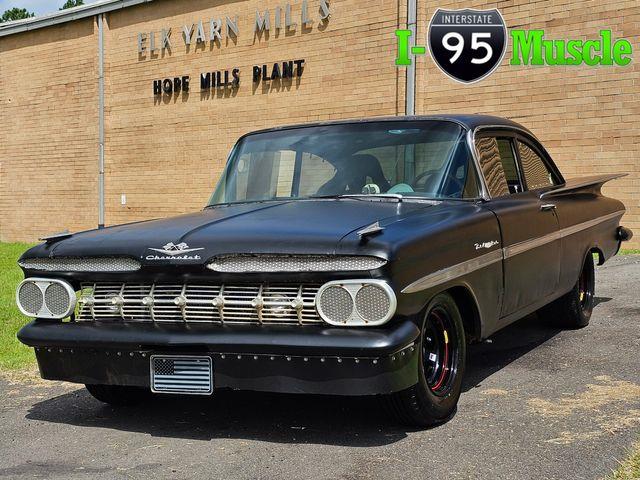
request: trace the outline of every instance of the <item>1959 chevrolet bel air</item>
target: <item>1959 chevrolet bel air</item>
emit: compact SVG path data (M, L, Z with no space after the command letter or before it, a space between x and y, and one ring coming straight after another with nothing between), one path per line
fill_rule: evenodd
M444 421L454 413L460 393L468 342L481 340L514 321L542 308L555 320L573 329L588 325L594 301L594 253L601 264L612 256L633 233L618 224L625 210L621 202L601 195L601 186L618 175L565 180L539 141L525 128L509 120L476 114L343 121L263 130L243 136L233 148L225 170L208 205L198 213L45 238L46 242L27 251L18 261L26 277L16 291L21 312L36 319L19 331L19 340L35 349L42 378L84 383L95 398L114 405L136 402L154 393L210 395L220 388L303 393L380 396L401 421L424 426Z

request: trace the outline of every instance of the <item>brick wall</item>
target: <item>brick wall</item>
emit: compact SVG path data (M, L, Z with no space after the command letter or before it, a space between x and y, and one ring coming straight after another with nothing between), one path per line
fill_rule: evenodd
M275 6L286 2L250 0L224 3L213 8L209 2L195 0L191 2L158 2L113 13L109 17L107 69L106 223L118 223L153 217L173 215L201 208L211 194L232 145L238 137L248 131L271 126L328 119L398 114L397 76L403 74L394 67L394 32L398 25L398 7L397 2L345 0L331 2L331 18L325 26L318 23L318 1L309 1L309 13L314 22L304 32L300 27L300 2L292 2L292 15L298 26L294 33L253 37L255 10L270 10L273 28ZM187 49L180 36L182 26L203 20L206 32L208 18L221 18L238 15L239 34L236 43L223 40L220 46L207 42L204 46ZM254 87L251 76L253 65L305 58L305 70L299 81ZM159 30L172 27L172 53L164 58L138 58L137 35L139 31ZM199 73L240 68L240 88L235 92L200 95ZM153 97L152 80L175 75L191 75L191 91L189 96L159 100ZM119 205L123 192L127 197L127 206Z
M626 67L556 66L552 67L510 66L511 43L501 66L486 79L471 85L461 85L445 76L429 58L418 58L417 113L485 113L508 117L530 128L547 148L566 178L599 174L622 172L630 174L605 186L603 192L624 202L627 210L622 223L640 233L640 3L636 0L621 0L608 2L564 0L544 1L515 0L492 2L472 0L448 1L419 0L418 25L418 39L425 41L428 23L436 8L450 9L473 8L482 9L499 8L509 28L544 29L548 39L598 38L600 28L610 28L614 37L630 39L634 49L634 61ZM636 236L626 247L640 247L640 234Z
M0 241L33 240L45 234L67 229L74 230L85 229L97 225L97 82L97 38L92 18L65 24L60 27L37 30L0 38Z
M107 225L178 214L201 208L212 192L233 142L243 133L259 128L315 120L399 114L404 103L398 79L404 75L394 67L394 33L407 8L398 2L345 0L331 2L331 19L323 26L318 19L319 0L309 0L309 14L313 21L307 28L301 29L301 1L292 2L292 18L298 25L294 32L253 36L254 11L270 9L273 26L275 7L286 2L252 0L220 2L198 0L187 2L160 0L105 15L105 180ZM93 228L97 225L97 32L94 20L84 20L0 38L0 241L32 240L51 231ZM208 32L208 19L238 16L239 35L236 41L186 47L181 38L182 26L202 20ZM305 70L298 82L254 88L251 77L252 65L305 58ZM199 77L200 72L241 68L241 87L233 93L200 94ZM191 91L188 97L154 98L152 80L177 75L191 75ZM172 27L171 53L138 56L137 33L155 31L158 44L162 28ZM126 194L127 205L121 206L121 194Z

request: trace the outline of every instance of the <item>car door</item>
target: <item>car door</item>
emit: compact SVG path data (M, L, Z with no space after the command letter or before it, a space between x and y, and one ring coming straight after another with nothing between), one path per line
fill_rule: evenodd
M501 317L507 317L534 305L554 293L558 284L561 247L558 235L558 219L553 205L541 201L536 188L528 188L517 147L516 133L508 130L484 131L475 136L477 153L487 192L491 198L484 205L497 216L501 231L503 248L504 292L501 313Z

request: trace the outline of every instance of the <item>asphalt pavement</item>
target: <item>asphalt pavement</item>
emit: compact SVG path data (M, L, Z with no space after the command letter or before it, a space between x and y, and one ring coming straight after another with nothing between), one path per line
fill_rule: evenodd
M551 319L531 316L503 330L487 342L470 347L466 382L457 413L448 423L428 430L409 429L393 424L373 399L229 392L218 393L212 398L160 398L146 406L115 409L97 402L79 385L45 382L30 374L0 374L0 478L183 479L372 479L376 478L467 479L599 479L611 471L640 437L640 256L623 256L597 268L596 306L589 328L571 331L555 328Z

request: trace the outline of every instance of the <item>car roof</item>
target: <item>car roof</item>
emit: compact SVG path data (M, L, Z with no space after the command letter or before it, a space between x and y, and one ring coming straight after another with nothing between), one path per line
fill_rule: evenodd
M379 122L414 121L437 120L457 123L468 130L473 130L479 127L487 127L510 128L522 130L534 136L527 128L511 120L496 116L480 114L437 114L433 115L371 117L317 122L288 125L281 126L258 130L250 132L247 135L298 128L303 128L334 125L357 124Z

